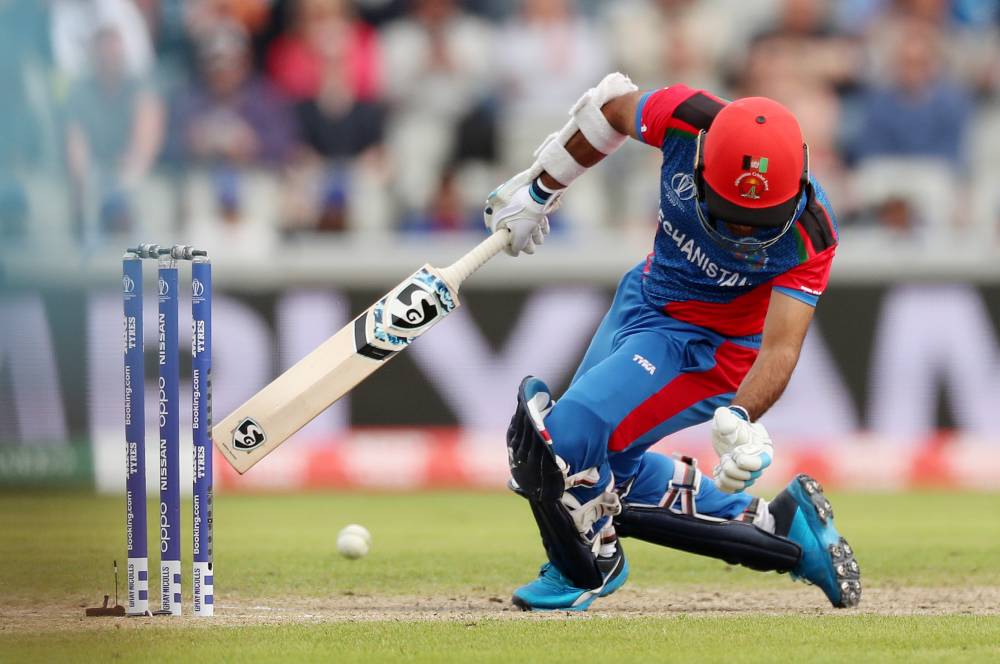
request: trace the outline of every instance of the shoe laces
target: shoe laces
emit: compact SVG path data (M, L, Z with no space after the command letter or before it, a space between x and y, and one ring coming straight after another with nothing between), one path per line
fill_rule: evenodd
M556 587L561 588L570 585L572 585L559 569L554 566L551 562L547 562L541 566L539 573L539 578L544 582Z

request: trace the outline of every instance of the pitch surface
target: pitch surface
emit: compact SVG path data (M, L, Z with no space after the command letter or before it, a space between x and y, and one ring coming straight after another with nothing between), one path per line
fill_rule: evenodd
M817 588L626 540L634 572L621 592L596 602L589 614L522 614L508 604L510 589L534 575L542 554L525 504L512 495L495 493L323 494L219 497L217 502L216 557L217 616L213 619L84 619L82 607L96 605L103 593L112 591L111 559L123 557L122 500L78 494L0 494L0 660L129 658L129 653L176 658L193 654L203 661L260 660L417 661L567 660L586 643L597 644L605 659L633 659L695 649L712 658L749 660L781 657L919 659L1000 657L1000 526L1000 494L913 493L833 496L839 526L855 547L864 571L865 597L859 610L833 611ZM349 522L363 523L373 532L373 553L358 561L343 560L335 551L336 531ZM190 563L185 560L185 611L190 614Z

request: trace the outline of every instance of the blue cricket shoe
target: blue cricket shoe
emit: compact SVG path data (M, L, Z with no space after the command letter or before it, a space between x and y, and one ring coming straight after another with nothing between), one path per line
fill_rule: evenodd
M537 579L515 590L511 601L524 611L541 611L554 610L585 611L596 598L609 595L624 585L629 573L629 566L619 543L618 550L613 557L597 559L605 580L600 588L589 590L574 586L552 563L548 562L542 565Z
M846 608L858 606L861 596L860 569L851 547L834 526L832 507L819 482L805 474L800 474L768 505L776 523L776 533L796 542L802 548L802 557L791 573L792 577L819 586L835 607Z

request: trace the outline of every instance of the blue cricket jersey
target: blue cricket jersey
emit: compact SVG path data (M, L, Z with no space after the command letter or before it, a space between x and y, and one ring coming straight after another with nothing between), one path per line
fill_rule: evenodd
M659 222L652 251L644 267L643 292L647 302L672 317L732 337L760 335L773 288L814 306L826 286L839 235L836 222L823 188L813 179L792 228L773 246L752 254L738 254L719 245L704 231L697 216L693 174L697 135L701 129L707 129L726 102L703 91L677 84L644 94L637 107L637 139L660 148L663 154L660 188Z

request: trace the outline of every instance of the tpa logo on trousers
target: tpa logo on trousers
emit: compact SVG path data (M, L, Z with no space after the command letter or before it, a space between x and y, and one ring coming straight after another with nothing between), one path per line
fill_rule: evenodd
M249 451L258 447L266 441L267 437L261 426L251 418L247 417L242 420L232 432L232 445L237 449L245 451Z
M635 362L647 372L651 375L655 375L656 368L653 364L640 355L635 353L632 360Z

